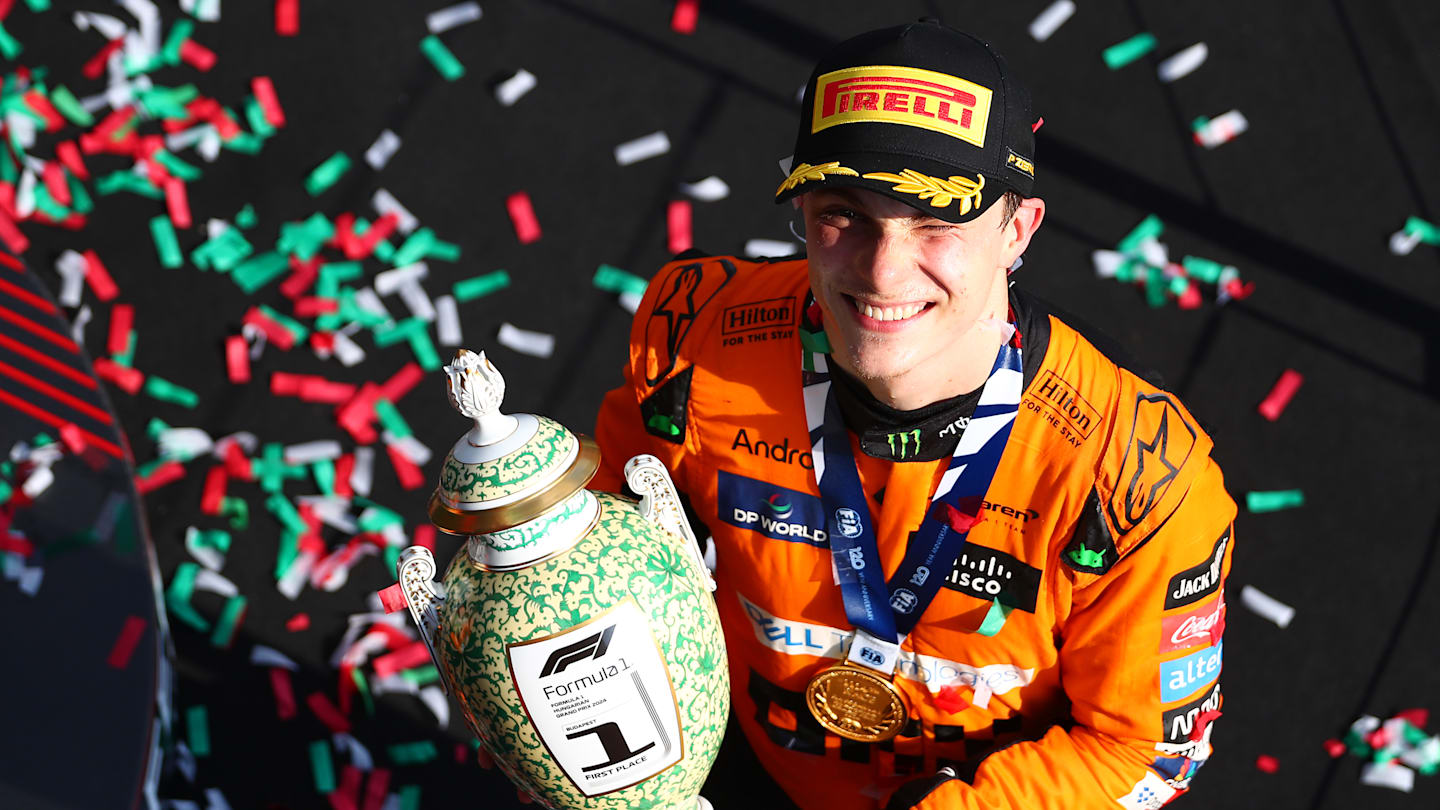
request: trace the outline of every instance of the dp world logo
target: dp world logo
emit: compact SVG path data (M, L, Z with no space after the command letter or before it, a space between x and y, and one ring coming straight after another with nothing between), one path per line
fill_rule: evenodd
M788 518L793 512L793 506L787 501L782 493L777 492L772 494L765 499L765 503L774 519L781 520Z
M857 511L848 507L841 507L835 511L836 528L842 535L848 538L854 538L860 536L863 530L861 519Z

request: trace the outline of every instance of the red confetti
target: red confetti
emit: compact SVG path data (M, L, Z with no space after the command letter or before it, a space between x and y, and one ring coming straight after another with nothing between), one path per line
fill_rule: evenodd
M413 361L409 361L380 387L378 395L393 404L397 403L424 378L424 373L420 366Z
M1243 300L1252 295L1255 289L1254 282L1243 283L1236 279L1232 279L1226 283L1223 289L1233 300Z
M351 727L350 722L330 700L323 692L314 692L307 696L306 702L313 713L334 733L348 733Z
M136 480L137 491L143 495L185 477L185 468L178 461L169 461L158 466L146 476Z
M248 383L251 379L251 371L248 346L242 335L230 335L225 340L226 367L228 377L231 382L237 384Z
M90 176L87 168L84 164L79 150L75 142L67 140L57 143L55 148L56 154L62 164L73 174L82 180L89 180Z
M409 491L425 486L426 478L420 468L401 452L395 444L386 444L387 452L402 488Z
M385 613L394 613L407 608L407 602L400 584L398 582L379 591L380 600Z
M352 384L329 381L318 377L314 377L304 381L299 388L298 395L303 401L330 404L339 404L347 401L353 397L357 387Z
M958 713L971 705L962 697L960 689L953 685L948 685L941 688L937 694L932 698L932 703L942 710L948 713Z
M230 477L248 481L254 480L252 466L243 449L238 442L231 442L226 446L224 461L227 473Z
M671 29L677 33L688 35L693 34L695 30L699 11L699 0L677 0L672 13Z
M425 664L430 661L430 654L424 642L417 641L409 643L395 651L374 659L372 663L376 677L382 679L398 672Z
M245 324L253 326L265 333L267 340L281 350L288 350L295 345L295 336L286 328L266 315L256 307L251 307L245 314L241 321Z
M114 384L123 390L133 395L137 393L143 384L145 376L138 370L120 365L104 357L95 359L93 364L96 373L101 379Z
M340 304L335 299L311 296L295 299L293 310L296 317L305 318L315 318L322 314L338 312Z
M23 557L28 558L34 551L33 543L25 537L7 531L0 535L0 551L18 554ZM18 495L9 502L14 505L19 505L18 500L24 496Z
M117 304L112 308L107 347L108 352L112 355L120 355L126 352L130 343L130 337L133 326L133 306L126 304Z
M200 507L203 514L216 515L220 514L229 476L224 464L212 466L207 472Z
M1183 294L1179 296L1178 305L1182 310L1192 310L1200 308L1203 304L1203 300L1198 286L1192 283L1188 286Z
M276 708L278 719L287 720L293 718L296 714L296 706L291 679L289 671L283 668L275 667L270 669L271 688L276 700Z
M59 428L59 432L62 442L70 453L77 455L84 453L88 445L84 435L84 431L72 423L66 423Z
M463 743L456 743L454 746L454 755L456 763L461 765L466 764L469 758L468 753L468 746Z
M668 249L671 255L677 255L693 247L692 236L692 207L690 202L682 200L673 200L668 204L667 215L668 237Z
M70 192L67 180L64 173L64 169L59 163L51 162L45 162L42 174L42 179L49 194L62 206L69 207L73 201Z
M265 114L266 121L273 126L279 128L285 126L286 120L272 81L268 76L257 76L252 79L251 88L256 100Z
M212 69L217 60L216 53L191 39L186 39L182 44L180 50L180 59L202 72L207 72Z
M286 621L285 626L289 632L302 632L310 627L310 618L307 613L299 612Z
M114 299L118 294L118 288L108 271L94 250L88 250L83 254L86 261L86 280L97 297L102 301L108 302Z
M303 295L317 279L320 260L317 256L306 263L294 256L290 256L290 263L293 272L280 286L280 290L287 298L296 299Z
M146 619L133 615L127 617L107 659L107 665L113 669L124 669L128 666L133 654L148 626Z
M1303 382L1303 375L1291 369L1286 369L1282 374L1270 392L1258 407L1259 413L1268 420L1276 421L1285 409Z
M176 229L184 230L191 227L192 221L186 188L183 182L177 179L171 178L164 183L164 188L168 214Z
M425 548L433 553L435 550L436 529L434 525L428 522L417 524L414 533L413 544Z
M1039 117L1032 125L1032 133L1037 132L1039 128L1043 127L1044 121L1043 117Z
M381 810L387 797L390 779L390 773L388 769L377 768L372 770L366 788L364 803L362 810Z
M1412 708L1398 712L1395 717L1405 720L1413 725L1417 728L1423 730L1428 723L1429 715L1429 710L1425 708Z
M391 212L383 215L368 229L364 235L352 240L344 248L345 254L348 259L360 259L370 255L380 242L388 238L397 228L399 221L399 216Z
M944 501L938 501L932 510L932 518L937 519L957 532L967 532L975 525L984 521L984 513L967 514Z
M334 810L358 810L359 793L364 773L352 764L347 764L342 768L339 788L327 795Z
M300 25L299 14L299 0L276 0L275 9L275 25L276 33L281 36L296 36L299 32Z
M1270 755L1261 755L1257 756L1256 767L1263 772L1268 773L1275 773L1279 767L1278 759Z
M307 376L285 372L272 372L270 390L271 394L277 396L296 396Z
M529 244L538 240L541 236L541 229L533 209L530 198L526 192L521 191L510 195L506 200L506 206L513 223L520 244Z
M82 74L89 79L99 79L105 71L109 57L123 46L123 40L118 38L109 42L82 67Z
M0 241L4 241L6 245L13 253L18 254L24 253L30 245L28 238L20 231L11 217L0 211Z
M335 480L334 485L335 495L341 497L353 497L354 493L350 483L350 478L354 468L355 459L353 454L347 453L338 458L335 463Z
M1347 751L1346 745L1340 740L1333 738L1329 738L1324 741L1323 745L1328 755L1332 758L1338 758L1344 755Z

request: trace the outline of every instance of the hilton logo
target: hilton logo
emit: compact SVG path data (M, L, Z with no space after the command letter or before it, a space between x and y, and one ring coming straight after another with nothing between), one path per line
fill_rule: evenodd
M1046 371L1035 387L1031 397L1026 397L1032 401L1038 400L1038 405L1058 417L1077 434L1080 440L1088 439L1095 427L1102 419L1101 414L1092 406L1071 386L1051 371ZM1057 420L1046 416L1053 423Z
M777 298L732 306L725 309L722 315L722 333L726 335L749 332L779 326L792 326L794 321L793 315L795 302L793 298Z

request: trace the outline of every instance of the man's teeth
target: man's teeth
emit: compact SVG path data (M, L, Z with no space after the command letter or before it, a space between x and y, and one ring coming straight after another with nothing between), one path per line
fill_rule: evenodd
M857 308L861 314L878 321L897 321L907 319L915 315L925 308L925 304L915 304L898 307L880 308L856 300Z

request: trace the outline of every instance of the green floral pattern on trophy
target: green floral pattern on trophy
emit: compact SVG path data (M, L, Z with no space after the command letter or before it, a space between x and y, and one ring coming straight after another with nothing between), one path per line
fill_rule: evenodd
M722 741L729 710L730 689L723 639L714 602L682 540L640 516L633 501L597 491L601 511L598 526L568 552L549 561L514 572L483 572L471 564L466 554L457 554L443 577L447 595L440 617L437 652L469 725L511 781L557 806L599 810L690 810ZM686 756L678 764L639 784L601 796L585 797L550 757L522 707L507 666L506 645L566 630L624 601L632 597L646 616L666 662L679 709Z
M542 537L554 531L561 530L566 522L571 521L586 510L589 498L586 490L581 489L547 513L518 526L498 532L474 535L478 541L498 551L512 551L536 545Z
M578 445L576 437L560 424L543 416L536 416L539 423L536 434L517 450L494 460L473 464L458 462L452 453L447 455L440 475L440 490L457 503L472 503L509 496L533 486L535 478L554 468L575 452Z

